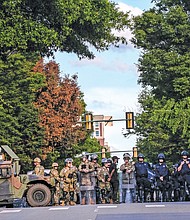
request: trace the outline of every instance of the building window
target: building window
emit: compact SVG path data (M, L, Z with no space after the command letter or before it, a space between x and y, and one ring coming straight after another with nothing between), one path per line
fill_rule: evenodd
M95 127L99 127L99 122L95 122Z
M95 131L95 136L98 137L99 137L99 131Z

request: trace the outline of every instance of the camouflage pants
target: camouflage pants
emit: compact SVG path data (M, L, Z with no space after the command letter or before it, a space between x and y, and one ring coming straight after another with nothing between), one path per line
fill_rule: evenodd
M60 190L60 186L58 182L55 187L55 190L53 194L54 202L55 204L59 204L61 191Z
M99 184L100 192L100 197L101 203L110 203L112 198L112 193L111 189L110 182L105 182L107 183L101 183Z
M61 196L63 201L66 203L72 202L70 201L76 202L77 198L76 196L76 192L74 188L73 184L64 184L63 188L62 189L62 196Z

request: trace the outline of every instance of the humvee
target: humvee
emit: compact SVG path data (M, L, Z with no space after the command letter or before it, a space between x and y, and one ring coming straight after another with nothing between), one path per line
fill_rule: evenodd
M19 161L20 161L19 157L15 154L9 146L5 145L1 145L0 148L0 205L3 205L9 207L13 206L15 200L25 198L28 204L33 207L42 206L48 206L51 202L52 195L54 188L50 182L50 176L38 176L34 174L20 174L20 166ZM4 159L3 157L4 153L10 157L10 160Z

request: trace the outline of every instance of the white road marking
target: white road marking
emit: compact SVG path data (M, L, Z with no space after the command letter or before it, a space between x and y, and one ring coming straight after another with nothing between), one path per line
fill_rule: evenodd
M97 206L98 209L111 208L117 208L117 206Z
M0 211L0 214L7 213L17 213L21 211L22 210L2 210L4 211Z
M50 208L47 210L53 211L66 210L70 209L68 208L70 207L59 207L55 208Z
M165 207L165 205L145 205L146 208L152 208L157 207L155 208Z

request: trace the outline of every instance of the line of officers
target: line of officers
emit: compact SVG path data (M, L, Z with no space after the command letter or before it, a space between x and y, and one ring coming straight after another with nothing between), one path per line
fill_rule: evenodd
M144 161L145 157L142 153L138 154L137 161L133 162L129 153L122 154L124 162L120 167L120 174L118 171L117 164L119 159L116 155L111 158L103 158L100 166L98 162L98 157L95 153L89 157L89 153L84 153L81 158L81 162L78 168L73 165L73 158L66 158L64 167L59 173L58 168L58 163L53 163L50 175L51 184L55 189L53 195L53 203L56 205L74 205L77 203L82 205L89 204L98 204L128 202L164 201L185 201L189 195L190 189L190 159L187 159L189 155L187 151L181 151L181 161L173 166L173 173L168 168L165 159L165 155L162 153L158 154L158 163L152 166L147 162ZM40 158L35 158L34 161L35 166L34 173L37 175L44 175L44 167L40 165L41 161Z

